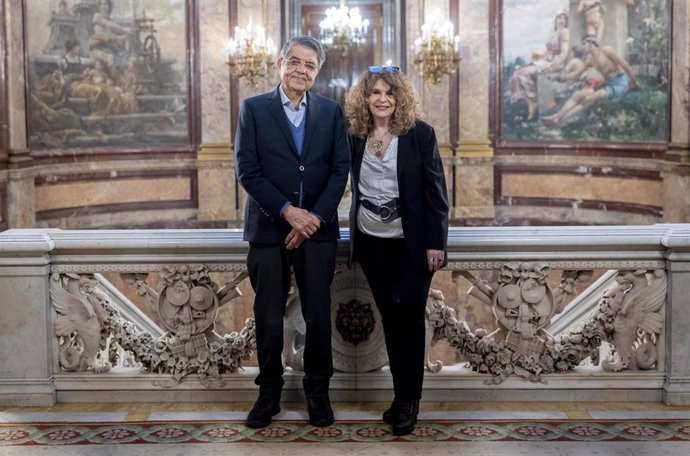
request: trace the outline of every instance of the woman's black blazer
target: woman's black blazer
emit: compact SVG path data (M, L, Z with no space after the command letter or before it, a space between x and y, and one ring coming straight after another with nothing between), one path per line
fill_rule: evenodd
M446 251L447 247L449 205L444 170L438 147L434 130L430 125L422 121L417 121L416 125L404 135L399 136L397 162L397 173L399 189L399 205L405 242L407 248L415 265L423 271L428 271L426 249L432 249ZM366 139L350 135L352 204L350 210L350 251L349 264L357 260L353 255L356 238L356 218L360 204L358 186ZM447 255L444 255L444 267L447 263Z

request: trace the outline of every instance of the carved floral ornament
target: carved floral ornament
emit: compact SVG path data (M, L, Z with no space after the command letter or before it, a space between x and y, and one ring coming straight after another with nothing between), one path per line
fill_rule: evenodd
M469 293L492 308L498 328L490 333L482 327L471 331L466 322L458 320L454 309L446 305L441 291L431 289L427 303L427 343L445 339L475 372L491 374L488 383L500 383L513 374L536 382L544 381L543 374L570 372L587 358L599 365L602 342L613 345L612 353L601 364L605 370L654 369L657 359L657 341L663 327L662 310L666 293L666 274L662 269L620 269L614 283L599 297L596 309L576 328L555 337L548 333L550 318L564 309L567 298L576 295L576 286L591 278L591 271L562 271L559 285L553 289L549 282L552 272L548 265L539 263L504 264L495 283L487 283L466 270L458 272L473 284ZM240 294L236 286L248 276L244 271L220 287L210 279L208 267L201 265L169 265L159 271L160 280L155 289L146 283L147 274L123 274L126 281L157 310L166 332L158 338L123 317L91 274L51 274L50 291L61 369L68 371L91 370L96 373L106 372L125 352L145 373L168 374L172 379L161 386L172 386L188 375L197 375L206 387L220 381L221 375L236 373L255 350L255 331L253 319L248 319L242 330L223 335L215 333L214 322L220 308ZM349 344L354 347L362 343L383 344L382 339L371 338L380 325L368 297L355 299L334 299L334 348ZM301 370L303 353L293 339L302 331L298 308L299 295L291 293L286 316L285 363L294 369ZM427 368L434 372L441 369L441 364L426 361Z

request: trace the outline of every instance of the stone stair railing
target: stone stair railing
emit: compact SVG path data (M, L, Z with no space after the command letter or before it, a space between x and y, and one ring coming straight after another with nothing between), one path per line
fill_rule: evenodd
M449 237L449 278L469 288L467 298L489 306L495 317L495 328L472 328L458 317L455 303L446 302L442 291L432 288L427 303L427 344L443 339L462 361L448 366L426 358L425 400L476 400L661 401L671 404L690 404L690 224L643 226L452 228ZM240 295L237 286L244 280L247 246L238 230L86 230L29 229L0 232L0 405L50 405L57 402L204 401L252 400L257 391L253 381L257 368L246 365L254 349L254 330L251 318L225 335L216 331L216 317ZM334 328L333 351L336 373L331 383L333 400L389 400L391 386L378 314L361 271L345 268L348 234L346 230L340 243L337 273L332 287ZM292 293L286 307L285 359L287 399L300 396L301 340L303 332L298 295ZM106 278L114 275L146 303L146 311L156 313L155 321Z

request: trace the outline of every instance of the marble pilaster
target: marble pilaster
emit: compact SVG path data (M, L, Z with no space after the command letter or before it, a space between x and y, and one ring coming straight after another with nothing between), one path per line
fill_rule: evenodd
M690 71L690 30L688 26L690 19L690 0L677 0L672 2L673 37L672 62L671 95L670 99L671 115L671 133L669 148L666 153L667 168L664 173L664 222L681 222L690 219L690 200L688 196L690 188Z
M24 27L22 13L23 9L21 0L5 0L6 10L5 26L7 53L6 61L7 75L12 75L6 79L9 135L9 149L25 149L27 145L26 117L27 113L25 91L26 82L24 67Z
M671 107L671 123L672 127L671 134L671 143L679 145L687 150L690 145L690 70L690 29L688 25L690 21L690 0L675 0L669 2L672 6L672 28L673 32L672 43L672 82L670 103Z
M494 168L493 151L489 139L489 86L491 59L488 45L491 29L489 2L478 0L460 0L459 32L461 40L461 61L459 71L460 80L459 99L460 112L457 120L459 129L459 142L457 151L455 199L454 218L463 219L493 219L497 213L494 203Z
M202 143L230 142L230 116L229 103L230 95L229 72L227 64L227 50L225 44L230 35L228 24L228 2L199 2L199 21L200 85L201 93Z
M25 168L23 169L10 169L7 184L7 226L11 228L30 228L36 225L36 189L34 186L34 172L33 168Z
M690 366L687 361L690 357L690 231L678 229L673 231L664 238L664 245L669 249L667 256L668 287L666 303L665 342L667 348L666 355L666 380L664 386L664 403L690 405Z
M491 21L489 17L489 2L482 0L460 0L460 24L458 32L461 40L460 85L460 105L459 128L461 141L486 141L489 133L489 88L491 59L488 45L491 31Z

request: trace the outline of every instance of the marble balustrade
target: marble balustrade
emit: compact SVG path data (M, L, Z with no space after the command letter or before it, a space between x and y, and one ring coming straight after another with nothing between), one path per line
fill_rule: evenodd
M445 271L468 293L457 300L471 299L493 312L497 324L493 328L471 327L461 319L452 296L432 288L427 305L429 341L442 340L461 360L444 366L428 358L424 400L473 400L660 401L670 404L690 404L690 224L659 224L646 226L483 227L452 228L449 237L449 263ZM235 318L221 324L219 314L237 305L244 276L247 247L238 230L94 230L14 229L0 233L0 405L51 405L57 402L210 401L252 400L258 391L253 381L257 369L248 362L252 349L253 323ZM335 374L331 386L334 401L389 400L391 385L378 317L360 271L347 269L348 233L343 230L333 294ZM286 400L301 398L298 296L292 296L286 310ZM149 304L132 304L132 295Z

